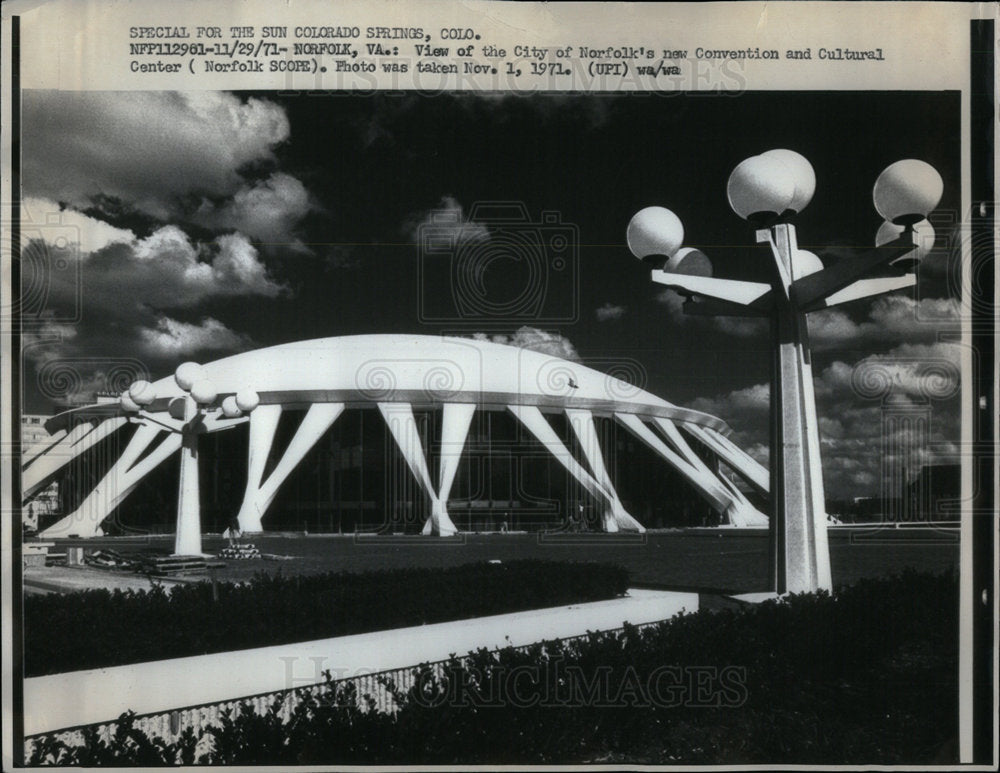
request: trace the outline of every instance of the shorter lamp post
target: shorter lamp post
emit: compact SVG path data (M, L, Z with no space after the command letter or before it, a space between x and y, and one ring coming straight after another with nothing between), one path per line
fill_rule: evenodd
M206 377L203 367L193 362L185 362L175 370L174 381L184 394L168 400L166 415L151 413L148 409L157 398L153 385L146 381L136 381L120 397L120 404L125 412L136 415L138 423L151 423L170 432L180 434L182 439L174 556L203 556L200 509L200 492L197 448L199 435L206 432L206 419L215 420L221 417L232 419L252 412L260 402L256 391L249 389L225 397L218 407L213 407L217 401L218 393L212 381Z
M806 313L915 285L914 265L932 248L935 233L926 217L939 203L944 187L938 171L923 161L909 159L893 163L880 174L873 189L874 208L886 219L876 234L874 249L848 251L850 255L827 267L813 253L799 249L792 220L810 201L817 186L810 162L794 151L777 149L743 160L730 175L727 193L732 210L756 228L756 242L769 245L772 258L769 283L713 278L711 260L700 250L682 246L685 231L679 218L667 208L649 207L638 212L628 225L627 242L634 255L653 267L651 279L683 295L685 314L713 316L754 316L770 318L772 346L770 463L771 587L778 592L806 592L832 588L820 451Z

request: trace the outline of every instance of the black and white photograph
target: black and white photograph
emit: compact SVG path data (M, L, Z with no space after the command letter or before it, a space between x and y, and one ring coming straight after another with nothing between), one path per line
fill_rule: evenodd
M746 33L729 47L651 28L675 4L581 4L578 27L545 4L482 2L467 5L351 4L351 16L317 5L214 24L219 17L93 5L128 22L102 29L110 53L77 83L30 76L28 13L5 15L4 276L4 763L13 767L506 766L872 766L986 769L996 763L994 209L995 9L958 6L962 76L950 87L876 87L899 50L788 34L780 47ZM552 11L534 35L504 29L505 8ZM769 68L830 67L832 83L768 80ZM783 24L780 2L766 24Z

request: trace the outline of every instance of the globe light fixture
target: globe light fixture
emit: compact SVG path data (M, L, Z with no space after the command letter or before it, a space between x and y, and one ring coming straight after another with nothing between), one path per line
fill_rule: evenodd
M204 370L200 364L193 362L185 362L177 367L174 376L177 386L184 391L189 391L193 388L194 383L204 378Z
M933 249L936 239L936 234L934 228L928 220L924 219L909 226L898 225L887 221L882 223L876 234L875 241L875 246L883 246L903 236L908 227L912 229L914 242L918 245L915 250L903 259L918 262L925 258Z
M260 399L258 393L252 389L248 388L244 388L236 393L235 398L235 402L240 411L247 413L252 412L259 404Z
M803 156L797 152L785 149L773 149L760 154L762 158L777 160L785 165L791 174L795 184L795 190L785 212L800 213L810 202L814 194L816 186L816 178L814 170L810 162Z
M190 399L188 395L183 395L169 399L167 406L167 414L172 418L178 421L184 421Z
M166 396L166 405L153 412L142 410L153 405L157 398L156 388L146 380L138 380L120 394L119 401L122 410L129 414L137 414L132 421L181 435L181 457L174 556L202 556L199 477L197 448L199 435L206 431L206 421L217 423L220 418L236 419L256 409L260 398L254 390L248 389L226 396L218 408L212 408L218 398L218 390L202 366L194 362L184 362L175 370L174 381L184 394L177 396Z
M215 401L217 395L217 391L212 381L206 378L202 378L194 383L190 389L190 393L192 397L198 404L203 406L208 405Z
M119 397L119 402L123 410L129 413L137 413L140 409L140 405L136 403L130 394L130 390L124 390Z
M905 159L891 164L878 176L873 189L873 200L877 211L885 220L898 225L912 224L923 220L939 203L944 190L943 181L936 169L924 161L915 159Z
M631 220L628 226L626 238L630 251L642 261L661 265L679 249L684 240L684 228L679 218L670 210L662 207L652 206L639 211Z
M235 418L240 417L244 412L238 407L235 395L229 395L221 402L221 409L224 416L228 418Z
M810 162L794 150L772 149L738 163L728 179L727 196L734 213L754 225L756 241L771 248L769 282L714 277L710 260L699 250L681 247L685 232L677 216L663 207L646 207L633 217L627 228L627 244L635 256L652 265L651 279L685 297L684 313L711 316L753 316L770 318L772 341L772 426L769 492L770 499L771 585L776 592L832 591L823 475L806 317L810 312L913 286L917 277L907 270L933 248L934 232L926 217L939 202L944 189L940 175L928 163L910 158L891 165L877 178L872 195L877 211L888 221L878 230L875 249L853 250L827 267L813 252L799 248L793 218L813 200L817 178Z
M695 276L712 277L712 265L707 255L697 248L687 247L682 247L669 259L663 267L663 271Z
M793 273L796 278L804 277L823 270L824 266L820 258L812 252L807 250L799 249L793 254L792 265Z
M796 180L794 171L779 157L754 156L740 163L731 173L727 186L727 194L730 205L734 212L742 218L754 222L761 222L778 217L790 208L796 193Z
M156 398L155 390L149 382L144 380L138 380L132 384L128 391L129 396L134 403L139 406L149 406Z

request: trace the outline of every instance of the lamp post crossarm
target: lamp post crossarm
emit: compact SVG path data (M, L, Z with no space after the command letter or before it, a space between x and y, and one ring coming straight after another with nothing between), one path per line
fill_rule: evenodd
M219 431L228 429L239 424L244 423L249 421L249 416L245 415L234 417L227 417L219 413L206 414L204 417L203 428L203 433L213 433Z
M876 269L916 249L911 236L906 234L884 245L844 259L822 270L797 280L791 286L793 301L798 308L805 310L813 304L846 288Z
M159 419L155 417L145 410L141 410L131 419L134 423L146 425L150 425L154 424L172 433L181 433L184 431L185 423L184 421L172 418Z
M762 297L751 305L743 305L715 299L686 300L682 306L684 313L693 316L763 317L768 317L771 313L771 294Z
M880 277L858 280L844 288L825 297L803 306L801 311L810 312L869 297L915 286L917 279L916 274L908 273L901 276L893 277Z
M172 433L181 434L185 432L193 432L199 434L206 434L221 431L249 421L249 415L244 415L232 417L225 416L219 411L203 411L187 422L173 417L159 417L146 410L142 410L128 417L132 423L144 425L155 425Z
M673 273L654 269L651 274L652 280L684 295L696 295L741 306L749 306L769 302L765 299L772 291L770 284Z

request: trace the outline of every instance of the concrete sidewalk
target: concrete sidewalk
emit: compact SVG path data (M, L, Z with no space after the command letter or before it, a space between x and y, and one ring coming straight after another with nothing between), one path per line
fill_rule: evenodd
M170 587L178 582L170 578L157 578L153 581L144 575L125 571L118 572L85 566L54 566L50 567L29 567L22 573L23 585L25 593L62 593L95 589L122 590L130 589L148 591L156 584Z
M291 644L30 678L24 681L24 733L29 735L82 725L113 721L126 710L147 714L224 701L323 682L322 670L329 669L337 679L438 661L479 648L517 646L621 627L623 623L640 624L668 619L683 610L696 612L699 601L697 593L631 589L624 598ZM163 621L169 626L179 621Z

